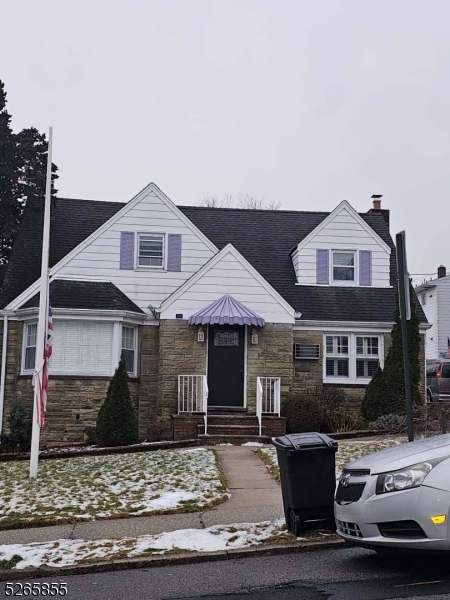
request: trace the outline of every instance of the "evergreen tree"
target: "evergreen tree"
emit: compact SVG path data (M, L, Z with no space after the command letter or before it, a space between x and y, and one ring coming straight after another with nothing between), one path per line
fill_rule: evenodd
M395 321L391 334L392 342L387 354L385 361L384 369L379 368L374 375L366 390L362 405L362 412L365 419L370 422L381 416L389 414L404 414L406 410L406 398L404 380L403 350L400 317L398 306L398 292L396 298ZM423 400L419 391L420 377L420 365L419 358L420 346L419 319L416 308L416 295L410 282L411 319L407 321L408 349L410 365L411 393L413 404L421 404Z
M134 443L138 440L138 424L136 415L131 400L129 388L129 380L125 361L122 357L108 388L106 398L98 414L96 426L96 433L99 444L103 446L111 446L126 445Z
M0 262L9 253L11 246L13 233L17 228L21 209L18 202L18 163L16 155L16 148L14 135L10 126L11 117L5 108L6 104L6 94L4 90L4 84L0 80Z
M36 198L43 201L45 196L46 174L48 146L45 135L41 134L34 128L25 129L15 135L11 128L11 117L6 108L6 95L3 82L0 80L0 264L7 262L11 251L14 238L20 224L20 220L25 204L29 198ZM56 175L57 167L52 163L52 182L59 177ZM57 194L52 185L52 195Z

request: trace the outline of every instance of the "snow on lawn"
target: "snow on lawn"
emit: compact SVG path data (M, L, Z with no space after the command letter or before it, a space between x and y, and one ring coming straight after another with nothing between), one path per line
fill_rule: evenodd
M294 537L285 530L284 519L256 523L246 523L213 526L205 529L188 529L162 533L157 535L147 535L136 538L124 538L116 540L99 540L91 541L62 539L51 542L7 545L0 545L0 567L7 564L9 568L21 569L43 565L58 567L88 562L157 555L190 551L205 552L220 551L247 547L269 542L295 541Z
M344 467L347 463L358 459L366 455L379 451L384 450L390 447L404 443L407 441L404 437L398 438L388 437L383 439L340 441L338 443L338 450L336 454L336 478L339 477ZM275 448L269 446L256 451L266 464L268 469L275 478L279 481L279 469L277 459L277 453Z
M213 506L230 497L222 481L215 452L204 448L176 450L161 450L153 452L67 458L40 461L37 480L29 480L29 461L0 462L0 529L54 524L68 522L145 515L161 512L187 512Z

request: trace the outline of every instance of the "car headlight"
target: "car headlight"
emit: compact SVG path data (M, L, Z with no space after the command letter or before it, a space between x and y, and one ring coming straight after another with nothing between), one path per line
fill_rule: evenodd
M409 466L404 469L383 473L378 475L376 487L376 495L380 494L414 488L420 486L430 471L438 464L447 457L444 457L426 461Z

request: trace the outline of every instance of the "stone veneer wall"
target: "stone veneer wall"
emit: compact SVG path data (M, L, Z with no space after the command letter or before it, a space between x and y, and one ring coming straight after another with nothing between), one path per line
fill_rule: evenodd
M172 319L174 320L160 320L158 387L158 414L169 415L178 413L178 375L187 375L191 374L206 375L207 340L207 328L203 327L205 334L205 342L197 342L197 335L198 327L189 326L185 320Z
M281 395L288 393L291 389L293 377L293 326L289 324L281 324L267 323L264 328L257 328L258 338L258 345L251 344L251 335L252 327L248 327L247 338L247 405L248 413L256 414L256 381L258 376L272 376L281 378Z
M139 435L140 439L144 439L148 437L148 427L151 422L155 420L160 413L158 410L158 380L159 358L159 327L152 325L139 327L139 375L140 381L138 393L138 405Z

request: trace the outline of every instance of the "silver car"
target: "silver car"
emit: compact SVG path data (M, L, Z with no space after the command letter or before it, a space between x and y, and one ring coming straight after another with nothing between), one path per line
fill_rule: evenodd
M340 477L335 498L335 513L337 533L349 543L373 549L382 552L391 549L430 551L450 551L450 434L404 444L363 457L346 465Z

